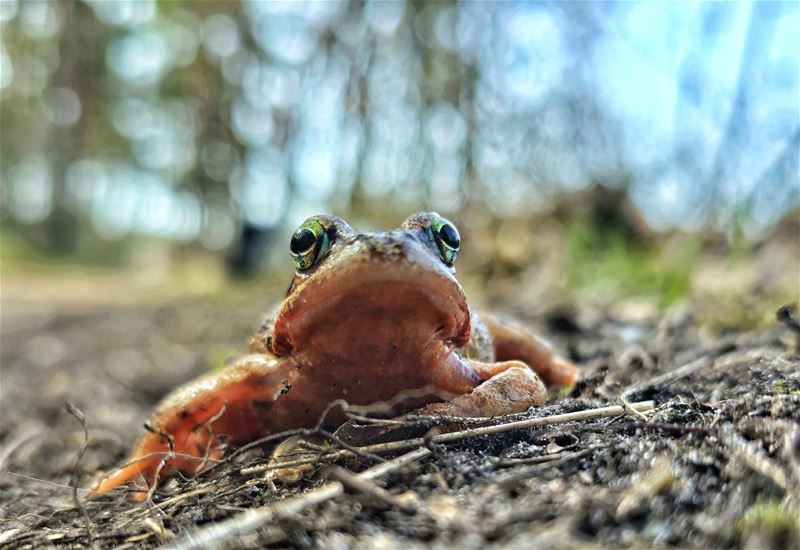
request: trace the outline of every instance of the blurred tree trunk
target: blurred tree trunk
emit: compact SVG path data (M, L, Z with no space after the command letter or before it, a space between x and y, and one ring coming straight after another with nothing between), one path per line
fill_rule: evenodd
M73 126L55 126L49 135L47 152L52 170L53 196L53 209L46 222L45 231L46 246L52 253L67 255L74 253L77 247L77 239L79 228L78 218L69 206L65 175L69 166L80 152L85 125L85 120L89 112L87 106L91 104L92 89L87 84L86 72L81 62L81 38L89 27L85 19L93 17L84 4L68 0L58 3L63 14L62 28L59 39L59 67L53 76L52 88L68 88L76 93L81 102L81 112L78 120Z

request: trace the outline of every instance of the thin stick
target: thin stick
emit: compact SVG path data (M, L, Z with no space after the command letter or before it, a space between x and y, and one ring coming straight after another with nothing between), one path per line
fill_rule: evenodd
M205 467L210 457L211 449L215 439L216 435L213 430L213 424L221 418L228 408L228 404L225 400L219 412L202 424L208 432L209 436L204 455L203 460L196 470L197 471L202 471Z
M521 458L503 459L494 459L490 458L490 462L499 467L511 467L521 465L528 465L543 464L574 459L584 456L597 449L608 447L609 444L604 443L602 444L594 445L578 451L568 452L562 452L546 455Z
M621 406L610 406L545 417L537 418L437 435L430 438L418 438L361 447L362 452L389 452L413 447L417 449L370 468L355 476L364 481L377 479L430 454L430 449L425 446L427 442L444 443L491 434L576 421L623 415L627 411ZM214 546L229 538L252 531L278 518L289 516L316 504L324 502L344 493L344 485L338 481L325 484L300 496L286 499L268 506L251 509L224 521L204 527L165 548L180 550ZM630 403L631 409L641 412L652 410L656 405L653 401ZM340 450L329 454L324 458L338 458L355 455L350 451ZM304 461L294 461L298 463L315 463L322 457Z
M34 477L10 471L6 471L4 474L21 478L31 481L49 485L55 487L66 489L74 489L76 488L72 485L63 484L44 479ZM77 488L77 491L87 493L91 493L91 489Z
M364 452L389 452L414 447L423 446L429 440L435 443L447 443L492 434L531 428L554 425L576 421L593 419L624 414L625 410L623 406L610 406L544 417L529 419L441 434L436 435L430 438L417 438L362 447L360 449ZM651 411L655 406L654 401L645 401L630 404L631 409L641 412Z
M643 382L636 384L625 392L629 395L631 392L658 385L668 384L683 378L705 368L710 367L713 363L709 358L704 356L663 374L655 377Z
M339 466L333 466L329 468L329 474L335 479L351 490L361 493L380 503L384 504L389 507L399 509L406 512L412 512L417 508L410 503L403 502L398 499L388 491Z
M646 423L649 420L647 416L633 408L631 406L630 402L625 399L626 398L620 395L619 399L626 411L631 413L637 416L641 419Z
M175 457L174 444L174 436L170 433L162 429L152 426L147 421L144 425L145 430L154 434L159 435L167 441L168 447L168 451L162 459L156 469L153 480L153 485L148 488L146 495L148 500L152 500L152 497L157 487L160 474L164 467ZM207 458L203 457L203 462L205 462Z
M177 504L183 501L197 496L215 491L216 487L204 487L190 491L185 492L153 505L142 512L140 508L131 508L128 512L140 512L124 522L115 526L115 530L120 530L131 523L144 519L152 512L156 510L162 510L171 505ZM125 516L124 512L119 516Z
M601 444L593 445L579 451L567 453L563 453L553 460L544 462L534 462L531 466L514 471L499 477L493 482L504 487L512 487L520 482L530 480L535 472L544 467L550 467L563 464L569 461L584 457L591 454L597 450L612 447L610 444L603 443Z
M424 446L429 442L438 443L448 443L475 437L531 428L554 425L576 421L619 416L624 415L627 411L647 412L655 408L655 401L645 401L628 404L628 408L617 405L550 416L523 420L435 435L429 438L415 438L358 447L361 452L380 453L399 451ZM343 450L338 450L320 456L283 463L279 465L247 468L247 473L251 474L280 468L293 467L301 465L315 463L321 460L337 460L355 456L351 451Z
M372 460L376 462L385 462L384 458L369 452L363 451L361 447L350 445L334 434L324 430L319 430L318 433L323 437L329 439L345 449L350 451L363 458Z
M731 452L737 458L754 471L771 481L785 493L791 490L789 480L780 465L772 459L756 444L748 441L728 426L723 426L719 433L719 439Z
M216 468L222 464L229 462L236 456L251 448L253 448L274 440L283 439L296 435L312 435L319 434L329 413L335 408L340 407L346 412L350 406L346 400L340 399L336 399L327 405L319 417L315 426L311 428L302 428L271 434L248 443L230 453L224 458L200 473L204 474Z
M92 522L80 499L78 492L79 479L80 477L79 468L89 442L89 436L88 427L85 416L74 404L67 402L64 408L79 421L83 429L84 439L80 449L76 457L71 480L72 488L72 497L74 505L81 513L83 518L87 536L89 542L89 546L95 547L95 537Z
M402 425L406 423L402 420L376 418L358 414L352 412L346 411L345 414L348 419L363 423L364 424L391 425Z
M309 507L326 501L344 493L344 485L338 480L323 485L300 496L286 499L268 506L251 509L224 521L204 527L175 543L164 547L177 550L212 547L234 536L244 534L282 517L290 516ZM355 476L362 481L368 481L382 477L430 454L428 449L422 448L402 455L394 459L377 465Z

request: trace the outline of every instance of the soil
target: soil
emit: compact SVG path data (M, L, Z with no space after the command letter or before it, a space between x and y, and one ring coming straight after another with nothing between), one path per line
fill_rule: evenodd
M692 306L631 316L577 304L548 311L528 320L585 370L584 380L568 393L553 392L548 406L495 423L652 399L657 407L649 418L634 414L503 432L450 444L431 444L432 453L375 483L395 497L386 500L354 489L248 532L232 533L223 543L228 546L416 548L426 546L469 548L500 547L754 547L788 548L800 546L800 364L797 335L781 322L753 331L709 331L694 321ZM275 483L245 469L266 463L270 454L261 448L246 451L200 478L169 480L146 503L132 503L124 493L75 501L72 486L87 487L95 476L123 461L151 408L171 389L216 364L245 344L261 313L253 299L235 304L194 300L155 305L92 306L83 310L48 303L4 300L2 315L2 420L0 428L0 546L25 548L45 546L150 547L179 541L202 526L299 495L326 483L326 464L321 464L296 484ZM338 462L355 473L376 463L367 457Z

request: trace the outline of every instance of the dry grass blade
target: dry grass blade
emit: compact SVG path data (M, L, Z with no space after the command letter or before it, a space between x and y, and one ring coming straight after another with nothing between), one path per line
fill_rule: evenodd
M624 396L620 396L619 399L623 406L625 411L633 414L643 420L644 422L648 422L648 417L644 414L631 406L630 402L626 400Z
M360 481L367 481L379 478L431 453L426 446L427 442L448 443L486 435L576 421L624 415L628 410L643 412L652 410L656 405L653 401L630 403L627 407L612 406L538 418L530 419L436 435L430 438L416 438L361 447L360 451L373 453L390 452L412 448L416 449L403 455L370 468L355 476ZM272 505L249 510L222 522L207 526L167 547L177 549L202 548L215 545L258 528L276 518L289 516L309 507L343 494L345 486L339 481L326 484L303 495L281 501ZM328 459L356 456L352 451L340 450L321 457ZM316 458L310 461L294 461L299 464L320 460Z
M626 391L626 395L630 395L634 391L642 390L642 389L654 386L668 384L689 376L705 368L712 366L713 362L710 358L704 356L663 374L642 382L636 384Z
M607 444L600 444L591 446L581 450L572 452L561 452L552 454L522 458L498 459L490 460L495 466L502 467L512 467L520 465L535 465L553 463L560 463L585 456L598 449L604 448L610 446Z
M229 519L203 528L172 545L165 548L180 549L205 548L218 545L224 541L251 531L264 525L277 518L290 516L309 507L343 494L344 486L340 481L328 483L297 497L287 499L269 506L251 509ZM431 453L428 449L423 448L405 454L364 471L356 476L361 481L375 480Z
M608 406L599 408L511 422L469 429L436 435L428 439L420 438L362 447L361 451L380 452L385 452L423 445L429 440L435 443L448 443L481 436L524 429L561 424L570 422L623 415L626 411L625 407L619 406ZM629 409L640 412L646 412L652 410L655 406L655 401L644 401L630 404Z
M91 519L83 505L78 494L79 486L79 467L87 448L89 440L88 426L84 414L76 406L69 402L65 403L65 409L79 421L82 427L84 438L80 449L76 457L73 469L71 484L73 489L72 492L72 497L75 507L79 509L83 518L89 545L95 547L95 537Z
M341 467L337 466L333 466L329 468L329 475L343 484L347 488L351 490L365 495L377 502L385 505L391 508L395 508L407 512L413 512L416 507L409 503L401 501L384 489Z
M120 530L130 524L145 519L152 513L157 510L162 510L180 503L191 498L212 492L215 489L212 487L204 487L192 491L184 492L145 509L133 508L130 512L139 512L130 518L115 527Z
M579 451L572 452L555 454L553 460L539 461L532 461L529 466L499 477L495 480L498 485L506 487L512 487L520 483L531 479L535 472L544 467L550 467L563 464L567 462L588 456L598 450L611 447L609 444L593 445ZM534 459L540 457L530 457Z
M400 451L423 446L430 443L450 443L471 438L517 430L548 426L571 422L608 417L618 417L634 411L640 413L648 412L656 407L654 401L643 401L634 403L629 403L627 407L621 406L611 406L537 418L504 423L441 434L428 438L422 437L364 446L357 448L363 453L383 453ZM316 463L322 460L333 461L356 456L351 450L338 450L317 457L282 463L276 466L251 467L247 469L247 474L255 474L277 468L295 467L305 464Z
M773 460L755 443L748 441L729 426L725 426L720 431L719 437L721 442L730 449L731 453L744 464L755 472L770 480L785 493L791 491L790 482L781 466Z

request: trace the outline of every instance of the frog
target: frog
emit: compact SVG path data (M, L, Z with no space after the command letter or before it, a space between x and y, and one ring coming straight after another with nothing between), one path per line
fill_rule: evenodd
M288 247L295 271L286 295L274 314L264 320L251 339L249 353L219 370L204 375L176 389L158 404L128 460L109 474L94 488L97 495L130 484L139 492L151 494L162 480L176 473L194 477L230 450L281 432L317 426L335 401L358 407L389 403L393 415L415 410L434 415L486 418L523 412L546 403L547 386L570 387L581 377L579 367L554 353L551 346L518 320L470 309L465 292L455 276L455 263L461 248L461 236L454 223L434 212L421 212L410 215L397 230L376 232L356 231L341 218L323 214L308 218L293 233Z

